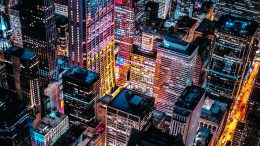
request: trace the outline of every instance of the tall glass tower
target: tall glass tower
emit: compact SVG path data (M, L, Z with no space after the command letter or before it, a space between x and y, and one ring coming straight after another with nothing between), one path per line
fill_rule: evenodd
M20 15L21 19L21 23L23 38L23 47L33 51L37 53L39 57L40 65L39 63L40 69L40 84L47 83L51 79L57 79L57 55L56 32L55 15L54 0L22 0L18 2L21 9Z

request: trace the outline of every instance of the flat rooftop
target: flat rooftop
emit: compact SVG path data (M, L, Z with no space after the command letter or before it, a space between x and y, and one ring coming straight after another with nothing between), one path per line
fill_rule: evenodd
M37 128L36 127L36 132L40 134L45 135L50 131L60 124L64 119L68 117L67 115L60 113L56 112L58 113L53 112L52 113L48 115L43 118L42 119Z
M181 54L188 55L188 56L192 55L195 50L196 50L197 46L191 43L186 42L180 38L176 36L172 35L167 35L164 39L162 44L159 47L173 51Z
M20 58L23 61L27 61L32 59L38 56L37 55L35 52L34 52L27 49L25 49L14 47L12 47L10 48L5 51L6 56L5 54L6 59L10 59L11 57L11 55L13 55Z
M218 32L224 32L231 33L239 37L249 37L254 35L258 27L258 26L257 22L250 20L249 20L239 17L228 15L222 15L219 19L217 23Z
M132 130L129 141L128 146L137 146L135 145L142 146L179 146L184 146L184 144L181 137L175 136L170 135L166 133L164 133L160 130L155 128L152 126L151 125L147 131L141 131L134 129Z
M82 85L89 86L93 85L99 78L99 74L95 72L90 71L86 69L79 67L72 67L67 70L67 71L63 76L64 79L68 79L72 82L76 82Z
M226 103L214 100L215 99L206 98L204 102L202 107L201 112L200 118L202 118L215 123L219 123L221 122L225 112L228 108L228 104Z
M154 107L154 103L155 99L151 97L144 95L141 94L125 88L120 91L108 105L108 106L125 112L139 117L142 117Z
M131 53L138 55L153 59L156 59L157 52L153 51L148 51L150 52L146 51L140 49L142 48L137 47L139 46L133 45L133 52Z
M185 88L185 89L175 104L176 108L179 109L184 109L186 111L193 111L196 107L199 102L205 93L205 90L202 88L197 86L191 85L193 86L189 86Z

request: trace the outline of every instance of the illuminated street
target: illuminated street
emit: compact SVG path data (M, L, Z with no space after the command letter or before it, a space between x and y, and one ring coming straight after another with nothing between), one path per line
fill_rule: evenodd
M257 75L259 68L259 63L255 61L253 70L254 71L250 72L250 75L248 79L244 84L242 90L242 91L237 99L233 105L235 105L234 106L227 121L226 126L218 142L217 146L224 146L228 143L227 142L232 140L234 132L236 128L238 121L244 121L245 116L246 112L246 108L247 102L251 92L252 92L254 83L254 80Z

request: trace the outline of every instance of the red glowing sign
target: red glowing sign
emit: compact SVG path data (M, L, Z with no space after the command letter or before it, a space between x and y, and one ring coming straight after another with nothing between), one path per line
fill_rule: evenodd
M115 0L115 3L117 3L121 4L126 0Z

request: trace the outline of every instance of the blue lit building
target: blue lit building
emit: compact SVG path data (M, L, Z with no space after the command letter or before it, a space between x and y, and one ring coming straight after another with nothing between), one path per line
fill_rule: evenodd
M258 26L256 22L245 19L239 17L235 17L230 15L224 15L219 18L217 25L216 33L216 37L211 54L211 58L208 70L207 87L208 91L214 94L218 94L230 98L234 98L239 94L241 86L244 80L244 76L245 76L251 64L254 54L255 50L254 45L254 37Z
M52 112L52 113L48 115L43 118L42 119L36 129L31 133L32 139L32 145L35 146L50 146L54 144L69 128L69 119L67 115L59 113L60 112Z
M85 123L87 123L94 119L95 115L95 111L94 106L96 102L100 95L100 78L99 74L79 67L72 67L67 70L67 72L62 76L63 81L63 85L64 107L64 113L68 115L69 115L71 121L79 121Z

